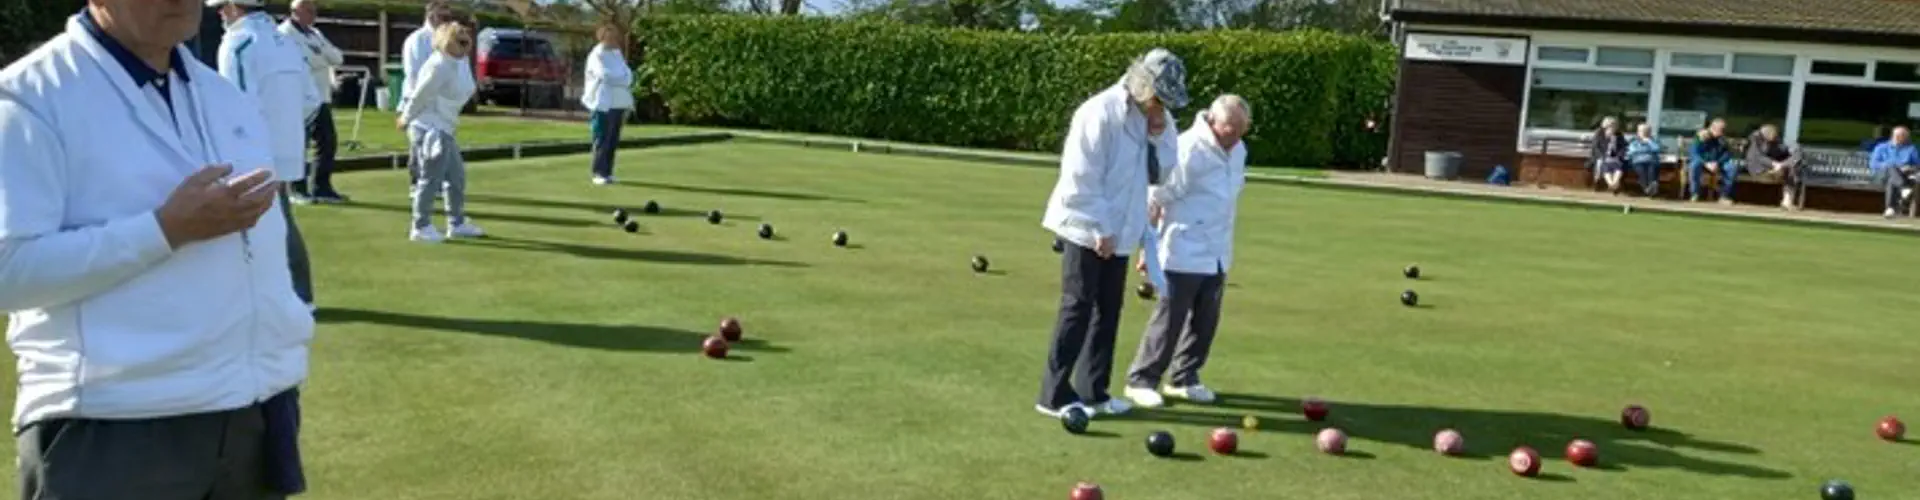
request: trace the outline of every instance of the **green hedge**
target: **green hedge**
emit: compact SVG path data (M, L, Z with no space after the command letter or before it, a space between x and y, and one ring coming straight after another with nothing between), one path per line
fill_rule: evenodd
M677 122L757 127L947 145L1057 152L1074 108L1088 96L1118 82L1128 61L1154 46L1168 47L1186 61L1195 108L1176 113L1183 125L1216 94L1241 93L1254 105L1255 127L1248 140L1255 164L1316 166L1377 161L1383 136L1359 132L1366 115L1380 115L1390 89L1391 49L1376 41L1316 31L1272 32L1220 31L1180 34L1055 35L916 27L882 21L854 21L800 17L694 16L639 19L635 30L645 47L646 94L657 92Z

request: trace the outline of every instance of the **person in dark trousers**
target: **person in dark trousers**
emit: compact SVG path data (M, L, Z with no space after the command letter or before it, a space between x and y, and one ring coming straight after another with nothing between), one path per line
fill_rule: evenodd
M1241 139L1250 124L1250 109L1244 98L1229 94L1218 97L1179 138L1178 165L1169 172L1164 183L1149 188L1150 212L1159 215L1159 251L1153 252L1160 261L1165 285L1130 369L1125 395L1141 407L1153 408L1165 405L1163 395L1201 404L1212 403L1217 395L1200 381L1200 371L1208 361L1220 318L1226 275L1231 265L1237 200L1244 185L1247 150Z
M1800 148L1788 144L1783 140L1777 127L1771 124L1766 124L1749 136L1746 146L1745 169L1751 174L1758 177L1776 179L1780 181L1782 190L1780 205L1782 209L1791 210L1800 209L1796 199L1801 180L1802 152Z
M317 0L296 0L292 3L291 14L277 27L280 33L301 47L316 89L319 93L320 103L313 116L308 117L307 132L315 151L310 167L310 182L295 182L293 196L325 204L346 202L347 198L336 191L331 181L337 152L338 140L332 108L332 98L334 86L334 68L344 63L343 54L314 24L317 14Z
M599 42L588 55L585 73L586 83L581 102L591 113L590 125L593 152L592 171L592 183L599 185L614 184L614 163L625 118L634 105L632 94L633 74L623 54L622 48L626 35L615 25L606 25L599 28L597 35Z
M1687 170L1687 194L1690 202L1698 202L1701 196L1701 188L1707 173L1720 175L1721 192L1720 204L1732 205L1731 191L1738 175L1731 165L1731 154L1724 142L1725 121L1721 119L1713 119L1708 127L1699 131L1694 142L1689 146Z
M1920 153L1911 141L1909 128L1901 126L1893 129L1888 141L1878 144L1871 154L1869 165L1877 181L1883 185L1885 198L1884 217L1891 219L1897 217L1912 195L1915 183L1920 181Z
M1056 417L1072 409L1091 414L1117 414L1127 412L1129 404L1108 394L1115 340L1126 289L1129 254L1140 244L1149 225L1148 194L1150 156L1156 157L1160 165L1175 165L1177 141L1169 109L1183 108L1187 103L1184 63L1168 50L1155 48L1132 63L1121 81L1090 98L1075 110L1062 152L1060 174L1041 224L1062 241L1062 298L1036 405L1041 414Z

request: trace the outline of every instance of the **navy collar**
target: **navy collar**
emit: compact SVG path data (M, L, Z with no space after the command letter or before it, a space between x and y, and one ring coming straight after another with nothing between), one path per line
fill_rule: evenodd
M108 35L96 22L89 9L83 8L79 14L79 21L85 31L90 35L126 70L137 86L146 86L164 82L163 74L135 55L122 44ZM173 73L183 82L189 82L190 78L185 63L178 50L172 50L170 54L170 65Z

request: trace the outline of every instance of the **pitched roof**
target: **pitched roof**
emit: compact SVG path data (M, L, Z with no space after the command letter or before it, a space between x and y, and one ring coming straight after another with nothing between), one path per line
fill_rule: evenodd
M1474 18L1498 18L1552 21L1585 21L1663 25L1707 26L1736 29L1800 30L1842 33L1920 36L1920 0L1394 0L1393 17L1400 20L1437 17L1453 19Z

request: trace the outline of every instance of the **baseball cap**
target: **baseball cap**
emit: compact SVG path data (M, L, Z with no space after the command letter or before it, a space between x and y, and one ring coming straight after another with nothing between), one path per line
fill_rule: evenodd
M1142 69L1152 75L1155 96L1167 107L1175 109L1185 108L1189 103L1186 81L1186 71L1183 61L1169 50L1162 48L1153 48L1135 62Z

